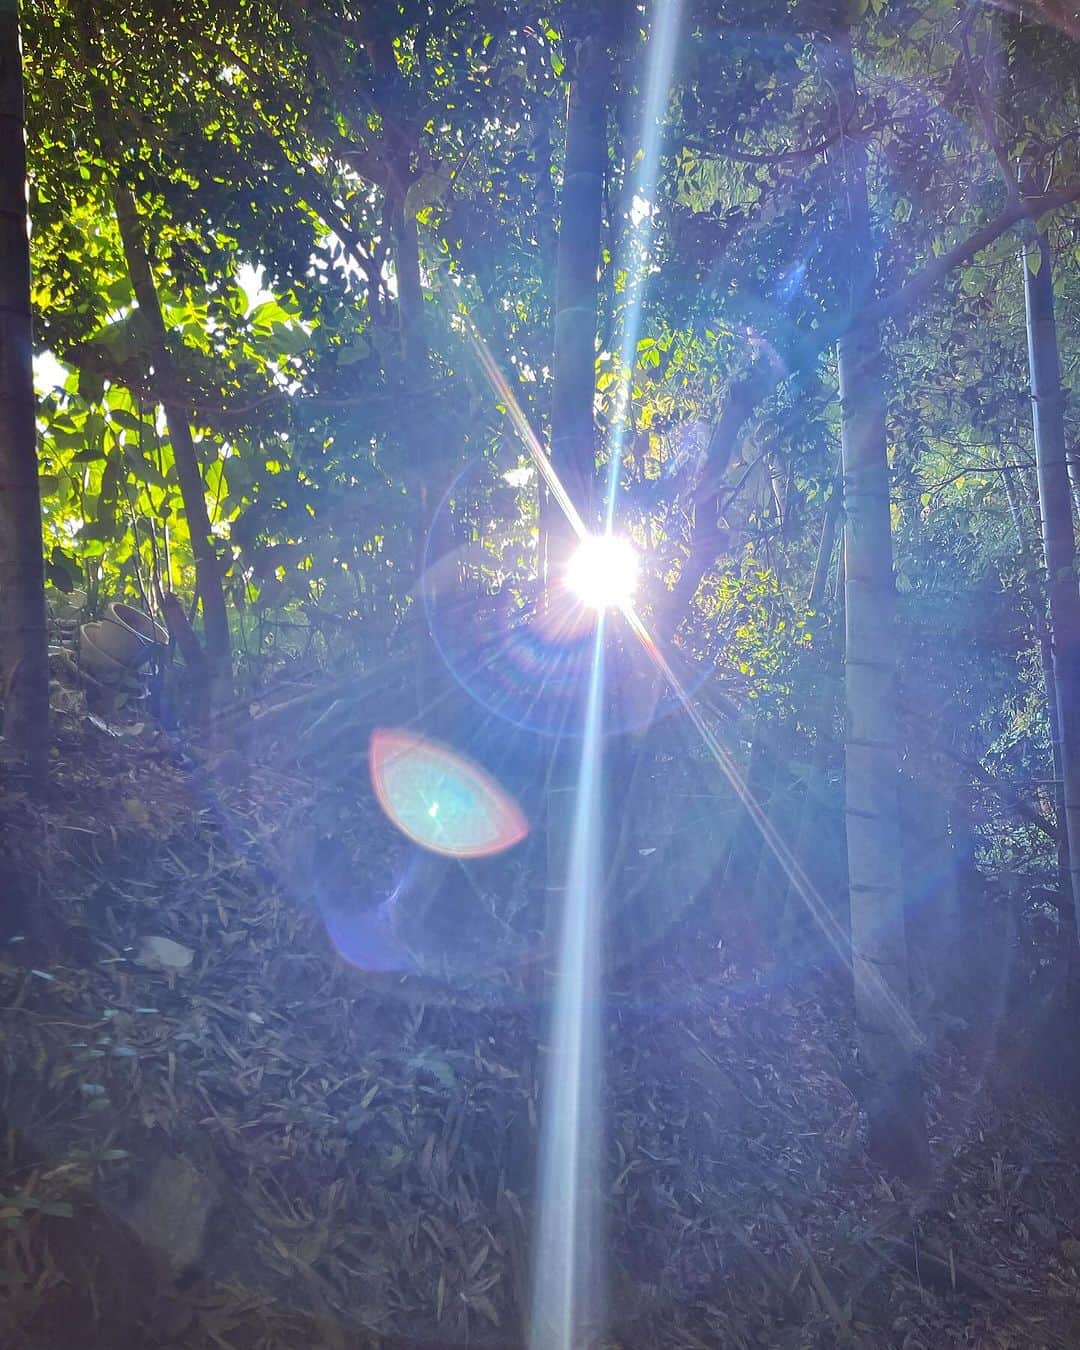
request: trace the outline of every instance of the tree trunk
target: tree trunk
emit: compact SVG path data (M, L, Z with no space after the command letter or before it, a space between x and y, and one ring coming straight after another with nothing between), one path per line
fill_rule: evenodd
M604 691L582 667L579 687L567 710L566 724L552 737L546 792L546 897L548 928L557 942L559 969L554 988L548 1074L544 1086L546 1118L541 1147L541 1169L550 1190L537 1227L531 1347L592 1343L590 1320L601 1301L601 1268L593 1238L600 1219L596 1188L602 1155L596 1119L600 1100L596 1012L575 1005L573 979L597 978L605 849L603 810L604 745L598 719L603 715ZM579 46L569 99L556 271L551 460L565 490L587 524L593 526L595 358L602 191L606 153L608 55L599 32ZM558 503L548 493L541 501L543 604L559 605L561 576L577 538ZM573 1101L580 1115L573 1149L568 1152L559 1114ZM574 1230L559 1242L558 1223ZM590 986L587 999L599 998L599 990ZM563 1204L574 1221L558 1216Z
M445 456L440 433L440 419L432 416L431 355L424 304L416 217L407 204L410 171L408 150L402 149L395 158L388 207L397 293L398 334L401 354L402 428L406 442L409 468L407 477L412 505L413 544L417 582L415 594L416 687L418 707L423 711L438 699L439 659L428 629L424 586L426 565L453 547L448 530L439 542L432 538L441 489Z
M538 297L539 307L546 323L553 307L553 290L556 271L558 240L556 225L556 202L552 176L551 125L553 121L550 100L543 100L540 106L534 109L532 118L535 129L532 142L536 181L534 200L537 215L541 287ZM538 528L536 546L536 575L541 584L545 581L548 552L547 530L552 520L547 486L538 474L536 479Z
M750 813L740 803L738 810L739 827L733 832L728 854L714 901L714 916L728 952L745 968L752 969L760 966L767 947L761 928L762 915L754 903L756 884L763 856L763 835ZM779 761L773 746L771 729L760 723L754 728L745 774L749 797L764 810L768 809L779 772Z
M898 829L895 591L892 550L884 377L880 333L875 325L855 330L838 342L845 523L846 656L845 663L846 713L845 742L847 839L856 1025L872 1154L879 1163L902 1176L920 1175L928 1166L928 1150L923 1100L914 1058L915 1039L909 1013L909 975ZM836 40L835 86L841 129L839 146L846 199L844 228L850 283L850 312L855 314L872 299L877 274L866 180L867 155L864 143L842 133L852 121L857 99L850 43L846 32Z
M1039 496L1052 643L1052 665L1056 694L1061 770L1074 918L1080 931L1080 591L1077 584L1074 529L1066 455L1064 404L1056 330L1051 253L1045 237L1031 228L1028 233L1023 258L1029 364Z
M1072 997L1080 958L1077 948L1078 927L1072 883L1071 850L1069 845L1057 684L1054 668L1054 649L1048 626L1043 615L1038 615L1038 638L1052 754L1056 865L1058 893L1061 905L1068 905L1068 910L1058 907L1058 926L1062 938L1061 951L1063 959L1061 972L1062 984Z
M904 774L900 778L900 834L906 863L903 874L907 900L909 948L914 1003L922 1018L940 1008L949 1008L957 985L956 971L968 956L957 940L960 929L960 897L954 844L949 829L949 808L953 796L944 758L917 736L908 740Z
M551 426L551 462L559 478L587 525L593 526L595 459L594 406L596 388L595 365L602 197L607 154L607 104L609 60L603 37L595 36L582 43L569 96L559 234L557 244L554 331L554 379ZM549 584L557 580L573 548L574 534L557 503L548 494L542 506L542 533L547 549L543 572Z
M1069 843L1067 834L1060 725L1053 645L1045 612L1045 600L1032 594L1026 584L1022 592L1034 635L1038 641L1052 757L1052 769L1054 784L1054 809L1055 843L1059 891L1062 902L1069 904L1072 916L1072 890ZM1030 542L1011 469L1002 469L1002 479L1018 545L1019 554L1027 575L1032 562ZM1074 951L1069 951L1063 976L1070 986L1076 961ZM1075 947L1076 924L1074 920L1069 926L1073 934L1071 947Z
M808 601L808 608L815 616L819 613L824 602L833 556L842 500L842 491L834 476L830 496L825 506L818 551Z
M594 410L596 341L602 192L607 153L606 133L609 68L607 49L598 35L581 44L569 94L564 169L556 263L551 461L572 502L587 523L591 524L595 455ZM547 795L549 909L557 914L567 866L566 848L577 782L576 744L572 736L554 740ZM542 537L548 551L543 561L547 590L543 603L557 603L558 578L572 551L576 538L558 503L548 494L542 501ZM570 718L579 722L584 708L584 697Z
M607 155L607 107L609 59L602 37L594 35L581 44L569 94L563 181L556 259L551 461L571 501L587 524L591 524L595 467L595 355L603 182ZM568 861L567 847L577 785L578 758L575 737L559 736L553 743L547 794L549 912L558 914ZM549 493L542 500L540 536L548 550L542 561L547 587L543 603L559 604L558 581L574 547L575 535L560 506ZM582 723L585 696L570 713L571 723Z
M672 639L689 610L701 582L727 543L728 533L720 519L724 502L722 482L738 444L741 429L757 404L777 382L756 361L732 386L728 392L723 410L710 435L703 474L694 491L694 514L689 553L670 596L665 598L654 620L654 631L658 641L665 644Z
M224 694L231 678L230 639L219 556L212 535L202 475L191 432L189 410L185 405L136 204L131 193L118 179L122 150L108 90L101 78L100 28L91 11L81 15L80 34L88 84L92 95L96 128L103 155L111 168L110 190L129 276L150 347L150 383L156 401L163 406L195 562L197 589L202 608L207 661L217 697Z
M188 411L180 398L180 383L169 347L167 333L135 203L129 191L113 181L112 196L129 275L150 344L154 398L163 405L195 560L197 585L202 608L207 660L215 683L228 684L230 661L230 638L221 574L221 565L213 538L206 504L205 489L191 431Z
M842 820L834 831L831 807L834 798L829 786L830 763L835 762L837 738L834 731L841 680L841 636L844 624L844 551L837 550L833 595L835 612L822 624L832 554L841 513L842 489L838 464L833 492L826 509L808 606L814 614L810 659L818 684L808 719L813 743L796 835L794 852L823 896L841 900L833 909L838 926L849 930L850 921L842 886L847 869ZM781 959L792 968L819 955L832 962L832 950L811 927L811 919L795 886L789 882L784 895L781 922Z
M36 408L33 384L29 246L22 69L17 0L0 0L0 666L4 740L26 762L34 791L44 790L48 765L48 661L40 503L35 424Z

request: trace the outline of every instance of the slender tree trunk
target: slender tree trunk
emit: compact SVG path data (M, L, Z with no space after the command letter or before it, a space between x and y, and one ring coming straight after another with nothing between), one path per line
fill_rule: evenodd
M205 488L190 426L189 413L180 396L180 383L168 343L167 332L146 249L142 227L133 198L127 190L114 182L112 195L130 279L150 343L154 397L163 405L195 560L197 585L202 608L207 659L214 681L228 684L230 660L230 637L221 574L221 563L214 543L206 503Z
M738 808L739 827L732 834L729 850L714 901L715 919L725 942L740 963L752 967L759 965L764 946L759 929L760 917L752 902L763 851L763 836L750 814L740 804ZM767 807L777 778L778 761L771 744L772 737L769 728L759 723L753 730L745 777L750 797L763 808Z
M557 244L554 331L554 379L551 426L551 460L556 473L587 524L592 526L595 467L594 405L596 388L595 366L602 197L607 155L607 107L609 60L603 37L595 36L581 44L569 96L559 234ZM573 548L574 535L558 504L548 495L542 505L542 535L547 545L544 573L550 583L558 578Z
M610 67L604 37L599 32L580 44L569 92L563 179L556 258L553 379L550 458L557 475L587 525L592 526L595 466L595 357L603 185L607 156L607 102ZM547 792L549 909L556 914L566 873L569 827L577 785L577 743L572 735L554 741ZM575 544L575 536L558 503L547 494L541 500L541 538L547 547L542 570L547 583L544 603L560 604L557 585ZM584 697L571 716L579 722L584 708Z
M225 694L231 678L230 639L222 579L222 568L211 530L202 475L191 431L189 408L185 405L147 249L143 226L133 195L117 178L123 152L108 90L102 80L99 23L91 11L81 15L81 40L88 81L93 97L96 127L102 151L112 170L110 190L129 277L148 340L151 366L150 383L156 401L163 406L195 562L197 591L202 607L206 653L215 698Z
M1080 591L1077 584L1075 542L1066 453L1064 404L1056 330L1051 252L1044 236L1031 229L1026 240L1023 264L1027 325L1027 339L1040 507L1052 644L1052 668L1055 682L1065 818L1074 916L1080 931Z
M34 791L44 790L48 764L48 663L40 500L36 446L30 294L30 272L22 70L17 0L0 0L0 666L4 740L26 763Z
M824 896L835 896L839 888L832 877L823 878L822 839L829 840L828 817L832 796L828 786L830 763L835 757L835 725L841 678L841 636L844 624L844 554L842 546L837 552L833 591L835 611L826 625L821 622L829 580L830 565L841 513L842 495L838 465L837 482L826 509L808 607L814 612L813 646L809 655L818 683L808 721L813 734L813 744L797 828L794 851ZM806 957L807 949L817 936L811 933L807 941L807 916L795 887L789 883L784 895L781 925L781 946L785 963ZM848 913L834 915L843 928L849 928ZM846 857L835 860L840 875L846 874ZM797 943L802 951L796 956Z
M429 380L430 349L427 334L420 267L419 246L415 214L409 211L403 196L392 205L395 254L395 271L398 289L398 311L399 333L402 355L412 380L421 387Z
M596 1073L592 1012L575 1029L584 1047L577 1063L566 1038L568 983L574 968L595 972L599 967L600 908L605 867L594 865L606 856L602 808L591 820L574 821L578 812L589 812L590 796L602 793L604 765L603 740L586 734L587 722L603 710L604 689L591 690L588 672L582 668L579 689L568 705L566 726L552 739L546 790L546 895L548 927L560 950L551 1037L555 1071L566 1076L586 1072L590 1081L544 1081L546 1111L557 1111L576 1094L581 1103L581 1136L573 1147L581 1152L563 1158L551 1175L561 1174L564 1190L574 1190L574 1231L569 1250L553 1252L546 1231L553 1219L542 1212L538 1234L530 1345L585 1343L591 1338L584 1322L600 1299L601 1268L590 1237L599 1214L594 1186L600 1163L595 1117L601 1098ZM596 34L578 47L569 98L555 279L554 366L551 423L551 461L563 485L587 525L593 526L595 359L602 189L606 159L608 57L600 22ZM561 605L561 578L576 537L556 500L545 494L541 499L543 604ZM549 1113L542 1146L542 1168L554 1168L551 1149L564 1147ZM580 908L571 909L568 891L576 870L588 893L572 897ZM543 1328L545 1318L564 1317L564 1331L553 1340ZM593 860L586 879L582 865L587 848ZM561 1300L560 1288L566 1290L566 1307L543 1306ZM571 1205L570 1193L553 1200L557 1205ZM574 835L587 827L593 832L589 839ZM589 785L586 772L599 777Z
M956 969L967 957L957 940L960 929L958 870L949 824L949 810L952 794L944 759L919 736L908 738L904 772L900 781L900 832L906 865L903 874L906 888L913 1001L921 1015L949 1005L956 983Z
M834 480L831 494L826 504L808 604L809 610L816 615L824 602L840 519L842 500L842 487Z
M1010 468L1002 468L1002 481L1013 527L1021 555L1025 554L1028 550L1028 544L1022 507L1013 476L1016 470Z
M594 406L598 284L603 179L607 156L608 55L601 38L595 35L580 47L569 93L563 181L556 259L551 461L571 500L587 523L591 525L595 456ZM570 832L578 783L578 741L571 735L554 739L547 786L547 885L549 914L560 914L568 865ZM542 563L547 586L543 603L559 604L558 581L575 544L575 536L558 503L547 493L541 499L541 537L547 551ZM581 723L585 704L583 684L582 697L570 713L571 721Z
M1060 724L1053 647L1045 612L1045 603L1034 596L1026 585L1023 592L1025 603L1038 644L1052 756L1055 814L1055 844L1059 891L1063 903L1068 903L1072 912L1072 891L1070 857L1066 820ZM1031 562L1031 546L1011 470L1003 469L1002 477L1021 560L1025 563L1025 571ZM1068 963L1070 970L1075 963L1071 958ZM1075 931L1075 922L1069 926Z
M752 891L747 897L747 917L753 926L751 935L756 948L752 947L754 963L759 969L771 962L787 962L785 944L789 930L786 906L790 882L772 849L763 847L759 853ZM759 800L776 832L785 840L795 839L803 819L810 785L800 785L784 757L774 759L771 781ZM794 741L795 725L772 727L773 742L783 739L789 745ZM796 854L812 876L813 868L807 866L805 855ZM751 822L747 827L755 834L760 833Z
M413 544L416 573L416 681L418 702L423 710L435 695L438 661L426 623L424 584L425 565L432 551L441 547L431 538L445 464L445 452L439 416L433 405L431 347L424 301L416 213L409 203L409 190L414 182L419 130L408 111L412 101L402 77L390 32L374 20L374 10L365 10L356 25L375 76L375 104L384 122L382 157L385 173L384 225L390 241L397 295L397 320L401 359L402 431L408 457L407 486L412 500ZM441 543L443 551L452 545L448 536ZM332 75L331 85L338 83L338 75Z
M1037 615L1037 632L1052 754L1052 759L1057 886L1061 903L1069 907L1067 911L1059 908L1059 925L1067 918L1068 948L1062 947L1065 957L1062 975L1065 984L1071 991L1080 955L1077 951L1077 920L1072 885L1071 853L1068 836L1063 763L1057 684L1054 668L1054 651L1049 629L1044 617Z
M417 581L415 597L416 617L416 685L419 708L426 709L437 696L439 660L428 630L424 589L426 564L452 548L451 538L432 539L445 459L438 417L432 417L431 352L424 304L416 217L406 204L410 172L408 151L400 151L392 177L388 207L397 291L398 332L401 354L402 426L410 459L409 490L412 501L413 543Z
M928 1165L926 1125L909 1012L909 974L898 828L898 770L896 696L896 627L883 362L879 329L866 325L838 342L845 523L846 648L845 667L846 703L845 753L847 839L856 1025L873 1155L881 1164L902 1175L921 1175ZM849 38L844 32L835 43L835 90L841 127L840 150L846 201L843 207L853 313L873 299L876 269L866 178L866 144L842 132L852 122L857 96Z
M537 216L541 286L539 302L545 323L549 321L553 304L553 291L557 267L558 236L556 226L556 203L552 175L552 158L551 133L552 115L550 101L545 100L533 112L534 133L532 143L536 180L534 199ZM546 578L546 562L548 555L548 528L552 520L547 487L539 474L536 479L538 530L536 548L536 572L541 584Z
M742 426L774 383L759 365L753 365L730 389L722 412L711 433L706 453L706 469L694 493L694 514L689 552L670 597L666 597L654 622L654 631L659 641L666 643L671 640L688 611L703 578L721 553L728 534L720 520L723 504L722 481L737 447Z

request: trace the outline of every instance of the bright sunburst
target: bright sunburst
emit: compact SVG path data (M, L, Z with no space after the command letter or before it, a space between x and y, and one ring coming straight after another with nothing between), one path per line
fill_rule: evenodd
M586 606L600 612L610 609L626 609L632 602L638 579L638 557L630 542L623 537L607 533L586 536L571 557L566 569L566 582L570 591Z

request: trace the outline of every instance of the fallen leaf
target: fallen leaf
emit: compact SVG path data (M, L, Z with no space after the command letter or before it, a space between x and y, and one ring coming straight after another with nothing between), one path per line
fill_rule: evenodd
M135 963L146 968L173 971L185 971L192 965L195 953L191 948L164 936L150 936L142 939Z

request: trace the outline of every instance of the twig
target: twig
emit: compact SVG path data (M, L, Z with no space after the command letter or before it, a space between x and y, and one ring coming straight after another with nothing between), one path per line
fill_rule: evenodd
M988 143L996 158L1011 198L1020 199L1021 193L1020 185L1009 163L1008 157L994 127L992 113L985 100L975 72L968 39L976 11L973 5L961 21L959 32L961 54L973 100Z
M838 1338L846 1343L850 1341L850 1319L840 1307L828 1286L806 1242L796 1230L778 1201L773 1203L774 1212L791 1241L808 1267L812 1284L823 1306L836 1326Z

